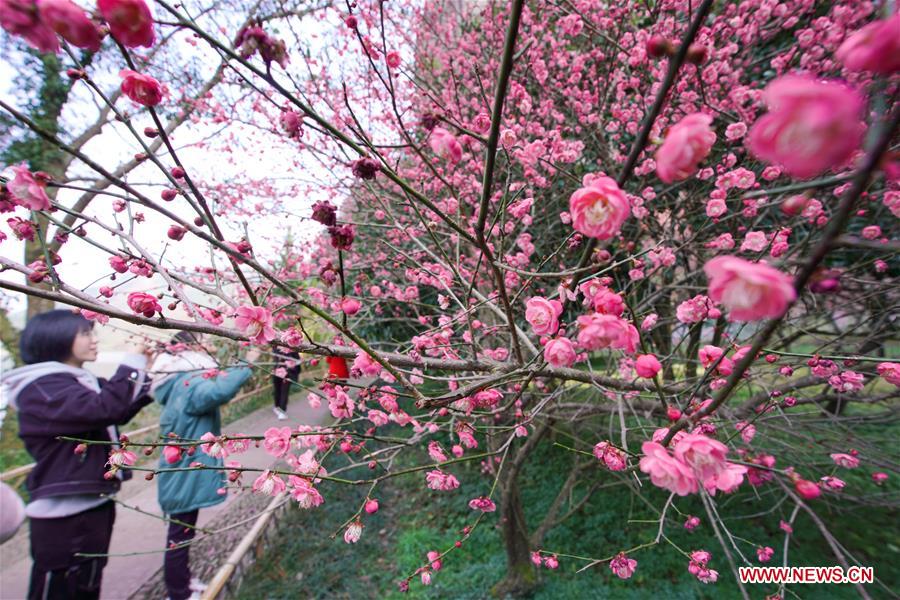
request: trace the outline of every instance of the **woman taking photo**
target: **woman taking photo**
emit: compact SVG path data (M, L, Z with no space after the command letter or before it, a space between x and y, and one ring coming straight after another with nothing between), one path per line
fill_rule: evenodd
M221 435L221 406L231 401L253 372L249 366L220 369L217 362L194 333L180 331L154 365L154 396L161 405L160 436L194 441L207 433ZM181 451L179 446L169 446L160 458L157 480L159 504L169 519L164 560L164 578L169 600L185 600L199 597L204 585L191 577L189 554L200 509L216 505L226 500L227 477L222 469L224 462L221 457L213 457L202 451L191 454ZM258 359L260 350L253 347L243 357L248 366ZM190 466L199 463L207 467L201 470L189 470Z
M97 345L92 322L71 310L53 310L37 315L29 321L20 338L21 357L26 366L9 371L2 378L11 404L18 410L19 434L36 465L26 480L30 499L25 512L30 519L31 556L33 560L28 599L99 599L102 573L107 557L85 557L81 554L107 554L115 516L115 508L111 497L130 474L118 469L113 477L106 476L111 444L88 444L77 449L78 442L59 440L60 436L108 442L118 442L117 425L125 424L152 400L145 372L148 357L146 353L129 357L109 380L100 379L83 368L83 363L96 360Z

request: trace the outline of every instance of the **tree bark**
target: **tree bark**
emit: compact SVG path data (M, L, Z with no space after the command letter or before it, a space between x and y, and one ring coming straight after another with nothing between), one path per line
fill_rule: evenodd
M501 533L507 555L507 572L505 578L493 587L492 593L495 597L504 598L508 596L519 597L531 591L536 583L536 572L530 558L529 535L517 479L518 474L511 471L501 479Z
M507 571L505 577L491 589L494 597L503 598L507 596L519 597L528 594L535 586L537 582L536 572L530 557L529 533L518 483L518 476L529 455L549 429L552 420L546 419L538 426L516 452L502 473L498 483L501 495L500 509L501 513L501 532L507 556Z

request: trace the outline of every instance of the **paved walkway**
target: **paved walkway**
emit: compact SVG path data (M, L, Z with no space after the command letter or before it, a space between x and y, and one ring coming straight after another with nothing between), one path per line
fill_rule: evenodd
M166 527L164 522L153 516L142 514L119 505L117 509L116 521L110 549L111 556L104 572L101 600L125 600L141 587L162 566L162 553L126 555L130 553L158 551L164 549ZM27 523L15 536L0 547L0 600L23 600L26 596L31 565ZM260 435L269 427L289 425L293 427L303 424L317 424L328 414L327 403L317 410L311 409L305 399L307 392L292 396L288 409L289 420L278 421L269 406L263 408L225 427L223 432L235 434ZM162 512L157 502L156 482L144 480L139 472L134 478L125 483L117 497L120 501L159 516ZM238 459L247 467L266 468L275 461L261 448L252 447ZM234 498L233 494L226 502L200 511L198 523L201 527L228 510Z

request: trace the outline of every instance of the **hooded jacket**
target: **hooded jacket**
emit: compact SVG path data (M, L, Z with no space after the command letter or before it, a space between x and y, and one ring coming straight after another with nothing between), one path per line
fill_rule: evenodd
M188 360L183 372L178 372L179 363L166 364L164 370L170 372L155 389L154 395L163 408L160 419L160 433L164 438L174 434L176 438L196 440L208 432L217 436L221 434L220 406L229 402L249 378L252 372L248 366L228 369L213 377L207 379L197 368L208 368L199 359L191 360L192 356L183 356L183 360ZM213 458L198 448L192 455L183 454L180 460L169 464L162 455L157 478L159 504L166 514L179 514L214 505L224 501L227 497L218 490L226 486L225 472L218 470L170 471L174 468L188 468L193 462L215 467L223 467L223 458Z
M97 378L88 371L57 362L42 362L10 370L2 378L10 403L18 409L19 435L36 464L25 483L32 501L44 498L86 494L109 495L119 490L121 479L104 479L110 448L108 444L90 444L84 453L75 454L77 442L58 440L59 436L102 441L118 441L115 426L125 424L153 399L149 394L149 382L141 368L122 364L110 380Z

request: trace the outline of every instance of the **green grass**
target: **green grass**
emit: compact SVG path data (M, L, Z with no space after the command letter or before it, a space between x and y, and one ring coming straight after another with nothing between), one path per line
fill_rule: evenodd
M32 460L18 436L18 423L15 411L16 410L8 406L0 430L0 473L31 462Z
M360 542L352 547L331 536L362 502L365 491L357 487L323 484L320 488L327 502L311 512L292 508L279 527L279 543L260 558L239 589L240 599L321 598L485 598L505 573L505 553L498 531L499 513L490 514L460 548L450 554L428 588L414 579L408 594L401 594L396 583L424 564L426 551L448 549L459 536L459 531L475 519L466 501L487 491L491 482L476 465L450 467L463 484L455 492L434 492L425 488L422 474L390 481L374 492L382 507L376 515L364 518L365 528ZM674 544L686 551L705 549L713 553L712 567L721 573L717 584L704 586L686 571L688 559L666 543L636 552L638 567L632 579L624 582L612 575L605 563L579 575L575 572L586 562L561 557L558 571L541 570L533 598L740 598L740 592L698 497L677 500L669 514L673 521L665 531ZM658 514L622 485L601 490L579 513L549 532L542 547L547 550L599 559L656 538ZM842 504L822 501L813 505L833 533L864 565L874 565L876 576L894 590L900 583L900 552L896 538L897 512L886 508L859 507L838 511ZM740 550L756 565L755 544L772 546L777 551L771 565L781 565L784 534L778 529L779 519L787 519L792 507L789 502L762 516L750 516L771 509L771 498L757 499L752 489L717 499L729 532L754 543L736 542ZM567 474L572 454L546 440L527 464L520 478L527 521L532 530L539 522ZM838 564L809 517L802 512L795 522L795 535L790 545L788 565L817 566ZM802 598L856 598L852 585L806 586L793 590ZM896 481L880 489L867 479L868 473L852 472L845 478L858 494L898 493ZM590 468L576 488L576 499L590 482L615 482L615 475L599 468ZM663 507L667 494L646 485L641 492L653 507ZM686 513L700 516L703 524L692 533L682 528ZM750 586L750 597L758 598L777 591L776 586ZM882 587L867 586L873 598L889 597ZM776 491L771 483L758 491L764 495Z

